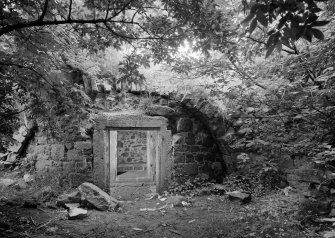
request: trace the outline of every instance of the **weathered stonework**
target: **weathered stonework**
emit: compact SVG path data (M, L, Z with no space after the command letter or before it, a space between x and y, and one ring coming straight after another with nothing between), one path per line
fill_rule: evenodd
M111 136L110 131L116 131L115 137L116 149L116 175L129 171L148 171L148 161L146 160L148 153L160 153L161 158L156 165L156 185L160 191L166 189L171 179L177 179L184 177L194 176L200 173L210 174L214 163L222 163L222 175L233 170L234 164L231 158L231 152L222 136L226 133L226 121L222 113L214 103L204 99L179 99L171 100L158 97L153 99L153 105L146 105L142 111L138 110L144 99L141 95L132 98L126 98L125 103L137 109L136 113L121 112L122 105L111 105L110 110L117 110L113 113L101 113L95 117L94 129L92 137L83 136L79 139L62 144L39 133L35 137L28 150L28 157L36 161L36 168L37 172L49 171L56 167L60 174L68 177L73 186L85 181L92 181L100 187L109 190L112 182L117 182L111 173L110 151ZM159 146L152 151L148 150L148 131L158 132L158 136L153 140L159 140ZM150 116L143 114L147 112Z
M80 141L72 143L68 143L64 144L51 140L39 133L35 138L30 144L27 150L27 158L30 160L36 161L35 166L37 174L42 173L46 173L54 171L61 177L68 177L69 183L72 184L78 184L72 181L74 179L77 181L81 178L85 177L85 181L90 181L90 171L92 171L93 162L92 145L92 141ZM76 176L73 175L75 172Z
M117 139L117 170L121 172L127 171L138 170L146 170L147 168L146 164L147 142L146 133L143 131L126 130L124 131L119 131Z

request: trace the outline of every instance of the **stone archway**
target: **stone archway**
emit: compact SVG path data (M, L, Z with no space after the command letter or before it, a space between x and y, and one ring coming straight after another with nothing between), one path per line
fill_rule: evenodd
M218 147L222 155L222 159L226 166L227 171L225 172L230 173L235 170L234 162L232 154L233 151L225 140L224 137L228 130L228 120L224 116L222 109L218 106L216 102L207 98L198 98L190 96L186 98L183 94L176 98L182 98L180 101L181 105L187 110L188 110L204 124L207 128Z
M174 94L176 95L163 96L159 95L166 100L171 101L165 106L158 106L148 109L147 113L152 116L156 116L173 117L176 112L175 111L176 105L180 105L183 109L188 111L195 118L203 123L207 130L210 134L219 150L221 155L221 162L224 162L226 169L226 173L230 173L235 171L235 166L234 162L233 151L228 144L224 138L224 137L228 130L228 120L225 118L224 113L220 107L218 106L216 102L208 98L192 95Z

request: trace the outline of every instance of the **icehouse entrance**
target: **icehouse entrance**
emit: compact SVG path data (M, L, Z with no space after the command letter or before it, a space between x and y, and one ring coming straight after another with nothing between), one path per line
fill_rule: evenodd
M158 136L158 130L155 128L136 128L132 129L116 128L109 131L110 147L110 172L111 186L114 183L149 183L154 183L156 176L156 160L159 164L159 153L160 149L157 142Z
M169 152L171 149L171 132L166 129L167 119L162 117L152 117L141 115L122 115L105 113L96 119L96 123L93 138L93 152L94 156L93 165L93 175L95 184L108 190L113 190L114 187L131 186L155 185L158 193L166 189L170 174L172 162Z

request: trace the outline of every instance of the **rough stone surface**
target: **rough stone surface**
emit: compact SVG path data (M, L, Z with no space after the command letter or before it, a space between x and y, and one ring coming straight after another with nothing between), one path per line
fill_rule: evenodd
M199 170L198 169L198 165L195 163L186 163L181 166L186 175L197 175Z
M172 108L168 106L154 105L150 106L145 109L146 114L152 116L159 116L170 117L175 115L175 110Z
M69 142L62 144L51 138L47 138L41 133L37 133L33 145L28 148L29 158L37 161L36 166L38 171L44 172L49 171L57 167L62 175L70 180L71 186L76 187L84 181L92 181L101 188L110 189L110 164L108 156L109 146L108 140L109 136L108 128L118 128L122 127L135 128L153 128L164 133L171 129L173 135L173 139L169 148L165 149L166 151L163 168L170 166L172 169L172 162L178 168L185 169L186 176L193 176L202 171L206 164L216 161L223 161L228 163L227 168L232 167L231 158L224 139L220 140L220 135L225 134L226 122L222 114L217 106L208 100L194 97L194 99L190 98L185 98L181 100L164 100L164 105L154 105L148 109L150 115L158 115L158 117L151 117L143 115L143 111L136 111L132 113L120 111L115 113L101 113L95 120L93 135L93 141L81 137ZM164 186L166 186L171 176L171 169L166 169L163 174ZM131 160L130 164L141 157L136 156L133 158L126 156L127 151L122 151L124 158ZM143 98L137 97L129 105L141 104ZM154 98L153 102L158 103L161 98ZM167 145L165 138L162 138L164 145ZM142 153L145 146L142 142ZM85 175L93 176L92 180ZM124 146L125 149L132 146ZM118 108L123 108L120 104Z
M84 183L79 186L79 190L83 200L89 205L97 209L102 211L109 210L114 210L118 205L118 201L114 198L110 196L105 192L95 185L90 183Z
M189 118L180 118L177 124L177 132L188 132L192 130L193 128L193 121Z
M63 144L52 144L50 147L50 159L53 160L58 161L63 159L65 154L65 148Z
M238 191L232 191L234 192L229 192L225 193L227 194L229 199L232 200L238 200L242 202L240 203L247 203L251 201L251 194L246 193Z
M67 203L63 206L67 209L70 210L74 208L79 208L80 207L80 203Z
M100 187L108 187L107 180L110 177L105 173L108 168L105 168L105 159L108 160L105 157L105 137L107 137L107 134L105 130L101 129L100 130L96 128L94 131L93 138L93 150L94 162L93 177L94 183L98 185Z
M81 195L79 191L78 190L70 193L63 194L58 197L56 201L56 204L61 207L65 207L65 204L74 203L80 203L81 201Z
M86 209L78 208L71 208L69 211L68 215L68 219L70 220L83 219L86 217L87 217L87 211Z

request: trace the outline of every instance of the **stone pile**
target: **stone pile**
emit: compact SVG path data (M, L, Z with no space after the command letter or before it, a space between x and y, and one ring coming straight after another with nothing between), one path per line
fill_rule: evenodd
M119 202L108 194L95 185L90 183L85 182L79 186L77 190L71 193L63 194L57 198L56 204L61 207L68 209L68 217L70 220L77 219L84 219L87 215L87 210L82 207L90 208L102 211L116 211L119 206Z

